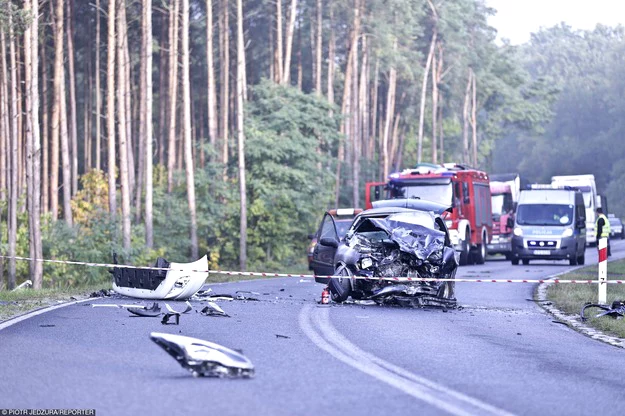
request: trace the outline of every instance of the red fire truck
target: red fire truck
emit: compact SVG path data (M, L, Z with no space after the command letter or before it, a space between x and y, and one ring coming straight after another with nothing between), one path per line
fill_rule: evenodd
M366 184L365 199L367 209L372 207L371 202L382 199L403 198L419 198L453 206L451 214L447 213L446 222L454 246L460 254L460 265L475 263L483 265L487 252L487 245L490 241L492 232L491 197L489 185L489 178L487 173L453 163L443 165L421 164L414 168L391 174L387 182L372 182Z

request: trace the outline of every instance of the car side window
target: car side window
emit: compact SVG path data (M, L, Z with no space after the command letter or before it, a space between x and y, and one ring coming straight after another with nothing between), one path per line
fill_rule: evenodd
M333 238L338 239L336 232L336 230L333 219L330 215L326 214L324 217L322 224L320 238Z

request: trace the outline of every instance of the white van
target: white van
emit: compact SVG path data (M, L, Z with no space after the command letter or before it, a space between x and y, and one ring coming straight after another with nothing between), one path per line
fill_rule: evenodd
M596 209L601 206L597 192L594 175L590 174L581 175L553 176L551 180L553 186L569 186L582 192L584 200L586 215L587 244L592 245L596 244L596 233L595 229L596 215Z
M531 259L556 260L569 260L571 265L584 264L585 260L586 230L585 208L584 199L581 192L567 187L558 188L547 185L533 185L533 189L521 191L516 213L512 241L512 251L511 260L513 265L518 265L520 260L527 265Z

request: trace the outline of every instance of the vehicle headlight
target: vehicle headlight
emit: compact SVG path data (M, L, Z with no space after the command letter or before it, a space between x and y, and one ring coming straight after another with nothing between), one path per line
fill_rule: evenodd
M514 232L513 230L515 236L521 236L523 235L523 231L522 228L518 227L514 228Z
M565 229L562 235L563 238L569 237L573 236L573 229L569 228L567 229Z
M360 269L366 269L372 266L373 266L373 260L369 257L365 257L360 260Z

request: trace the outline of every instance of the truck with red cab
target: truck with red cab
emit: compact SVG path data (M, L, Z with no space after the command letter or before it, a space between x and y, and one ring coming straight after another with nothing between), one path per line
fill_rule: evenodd
M451 206L451 212L444 213L453 246L459 253L459 261L461 265L474 263L483 264L487 254L487 245L490 241L492 233L491 197L488 173L457 164L448 163L443 165L427 164L419 164L414 168L391 174L386 182L371 182L366 184L365 195L366 209L372 208L372 201L384 199L405 198L417 198Z
M511 241L513 234L515 212L521 190L527 185L527 181L522 178L518 173L506 173L502 174L494 174L490 175L490 183L492 214L493 223L492 238L487 247L488 254L503 254L509 261L511 257Z

